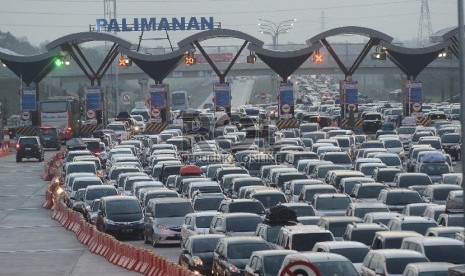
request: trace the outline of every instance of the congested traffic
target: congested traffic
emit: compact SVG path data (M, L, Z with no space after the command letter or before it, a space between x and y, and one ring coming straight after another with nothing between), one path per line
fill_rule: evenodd
M463 215L462 173L455 172L454 167L460 159L461 140L459 123L454 113L461 108L447 103L423 105L423 115L429 125L417 125L418 118L403 117L401 104L382 102L358 104L358 118L364 119L362 128L340 128L341 114L336 91L323 90L300 77L299 101L293 112L299 124L294 128L279 129L276 124L279 119L274 104L239 106L230 116L216 113L207 108L173 113L176 123L172 123L158 134L144 134L146 119L139 108L132 114L122 114L103 129L94 131L91 138L72 139L67 142L60 182L63 189L61 199L71 208L79 212L99 230L122 239L140 239L156 248L166 245L180 246L178 263L196 273L207 275L279 275L288 264L297 261L310 262L324 275L447 275L448 268L465 262ZM32 157L43 159L43 150ZM26 139L20 138L17 149Z

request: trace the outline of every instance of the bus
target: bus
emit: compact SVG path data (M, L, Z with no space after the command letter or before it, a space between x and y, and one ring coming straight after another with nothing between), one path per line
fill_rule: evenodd
M48 99L40 101L39 106L39 123L40 127L53 127L57 128L62 141L68 140L78 135L79 133L80 111L80 103L78 97L68 96L58 96L56 97L52 97Z
M175 91L171 93L171 110L187 110L189 107L189 99L186 91Z

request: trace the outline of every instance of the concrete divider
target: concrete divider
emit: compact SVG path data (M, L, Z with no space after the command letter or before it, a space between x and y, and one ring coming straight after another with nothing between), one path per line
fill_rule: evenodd
M103 256L108 262L122 267L128 270L138 272L146 275L161 276L169 275L178 276L186 276L194 275L192 272L170 261L154 252L119 241L112 236L108 234L98 231L96 227L85 220L81 213L69 209L64 203L59 201L55 204L52 218L60 222L61 225L68 230L74 232L79 242L88 246L89 250L94 253Z

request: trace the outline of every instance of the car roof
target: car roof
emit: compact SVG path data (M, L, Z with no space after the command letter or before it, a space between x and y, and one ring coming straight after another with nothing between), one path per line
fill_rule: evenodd
M352 248L367 248L368 250L368 246L360 242L354 241L322 241L324 242L320 242L316 243L319 245L323 245L331 249L335 249Z
M118 195L115 195L111 196L106 196L101 198L102 201L110 202L111 201L129 201L127 200L134 201L138 201L136 197L132 196L124 196Z
M400 217L392 218L396 220L401 220L402 222L411 223L418 223L431 222L435 222L433 219L425 217L419 216L398 216Z
M407 230L387 230L385 231L380 231L376 232L376 235L384 237L405 237L420 236L424 236L416 232Z
M386 259L387 258L415 258L420 257L427 258L421 253L413 250L401 249L381 249L377 250L372 250L372 252L376 252L376 254L384 255Z
M223 237L222 240L229 244L234 244L239 243L237 244L248 243L267 243L261 237L247 236L234 236L232 237Z
M311 262L317 262L336 261L347 261L349 260L345 257L341 255L333 253L321 252L306 252L304 253L300 253L290 254L285 258L296 259L305 259Z
M419 272L431 272L436 271L440 269L443 269L453 267L458 265L450 263L444 262L419 262L417 263L410 263L405 267L413 267Z
M257 214L253 213L241 212L235 212L233 213L218 213L217 215L222 217L225 218L233 218L254 217L260 217L261 219L261 216Z
M363 222L357 223L353 222L353 223L347 225L353 225L351 226L355 229L377 229L381 230L386 229L386 226L381 224L375 223L367 223Z
M285 228L286 229L293 233L312 233L319 232L317 233L325 232L329 232L329 230L327 230L318 226L314 225L292 225L288 226L284 226Z
M156 204L166 204L181 203L185 202L190 203L190 201L189 200L185 198L175 197L171 197L167 198L157 198L151 199L149 200L153 202Z
M463 245L463 241L458 241L460 240L444 237L428 237L420 236L418 237L414 237L404 238L404 241L410 241L420 243L424 245L425 246L448 245Z
M215 211L197 211L199 212L189 213L188 215L193 217L197 217L212 216L219 214L221 212Z

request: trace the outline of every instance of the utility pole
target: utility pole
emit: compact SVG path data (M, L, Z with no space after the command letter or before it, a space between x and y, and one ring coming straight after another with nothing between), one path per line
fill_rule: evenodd
M325 11L321 11L320 25L321 29L321 33L325 31L326 29L325 25L326 25L325 23L326 19L325 15Z
M428 0L421 0L421 5L420 16L418 32L417 41L417 45L419 46L423 46L427 44L431 35L432 35L432 26Z
M111 95L114 95L113 100L114 98L114 111L116 114L113 114L116 116L119 110L119 88L118 81L119 83L118 76L119 72L117 64L112 64L109 70L110 70L109 74L106 74L106 80L108 84L110 81L108 76L114 76L114 80L111 83L110 89L111 91ZM108 22L112 19L117 19L116 6L116 0L104 0L104 17ZM104 108L103 112L105 120L103 121L105 125L108 118L108 105L107 107L108 100L108 96L109 90L107 85L105 88L105 92L102 93L102 99ZM105 50L108 51L110 50L110 43L105 42ZM113 35L117 35L116 30ZM103 91L102 87L99 88Z

